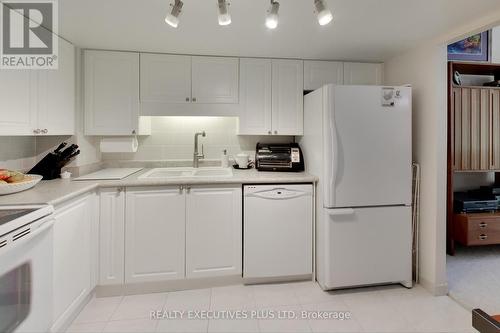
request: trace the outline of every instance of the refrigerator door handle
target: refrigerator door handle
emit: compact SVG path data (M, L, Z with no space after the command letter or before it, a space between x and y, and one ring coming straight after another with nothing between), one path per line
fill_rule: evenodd
M330 94L334 94L331 92L325 94L324 107L327 112L324 112L324 119L323 119L325 128L324 133L328 133L325 137L325 154L324 165L327 181L325 181L325 195L324 202L325 206L331 206L335 205L335 186L337 178L339 159L339 144L337 135L338 135L335 122L334 107Z
M333 216L348 215L352 215L355 213L354 209L350 208L345 208L343 209L328 209L326 210L328 214L328 215Z

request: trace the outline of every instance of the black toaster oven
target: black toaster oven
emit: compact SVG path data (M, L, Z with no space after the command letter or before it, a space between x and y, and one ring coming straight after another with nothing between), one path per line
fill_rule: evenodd
M256 169L260 171L272 171L295 172L299 172L304 171L304 160L301 148L297 143L279 144L272 143L274 144L257 143L255 161Z

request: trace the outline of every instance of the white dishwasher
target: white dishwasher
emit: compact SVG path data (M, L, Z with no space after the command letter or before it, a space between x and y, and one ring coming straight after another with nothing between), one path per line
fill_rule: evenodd
M243 276L250 284L253 278L257 280L271 278L273 282L282 277L288 280L293 277L302 278L312 275L313 257L312 245L313 217L313 186L309 185L268 185L244 186L244 223Z

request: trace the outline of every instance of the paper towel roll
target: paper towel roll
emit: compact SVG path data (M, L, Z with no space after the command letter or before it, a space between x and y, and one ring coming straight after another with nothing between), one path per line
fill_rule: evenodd
M102 153L127 153L136 152L138 148L138 141L136 137L122 137L102 138L100 144L100 149Z

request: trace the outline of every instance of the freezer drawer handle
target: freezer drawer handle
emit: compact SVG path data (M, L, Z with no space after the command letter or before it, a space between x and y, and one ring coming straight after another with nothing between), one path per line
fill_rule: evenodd
M331 209L327 210L327 213L332 216L349 215L353 215L354 213L354 209L350 208L345 208L347 209Z

